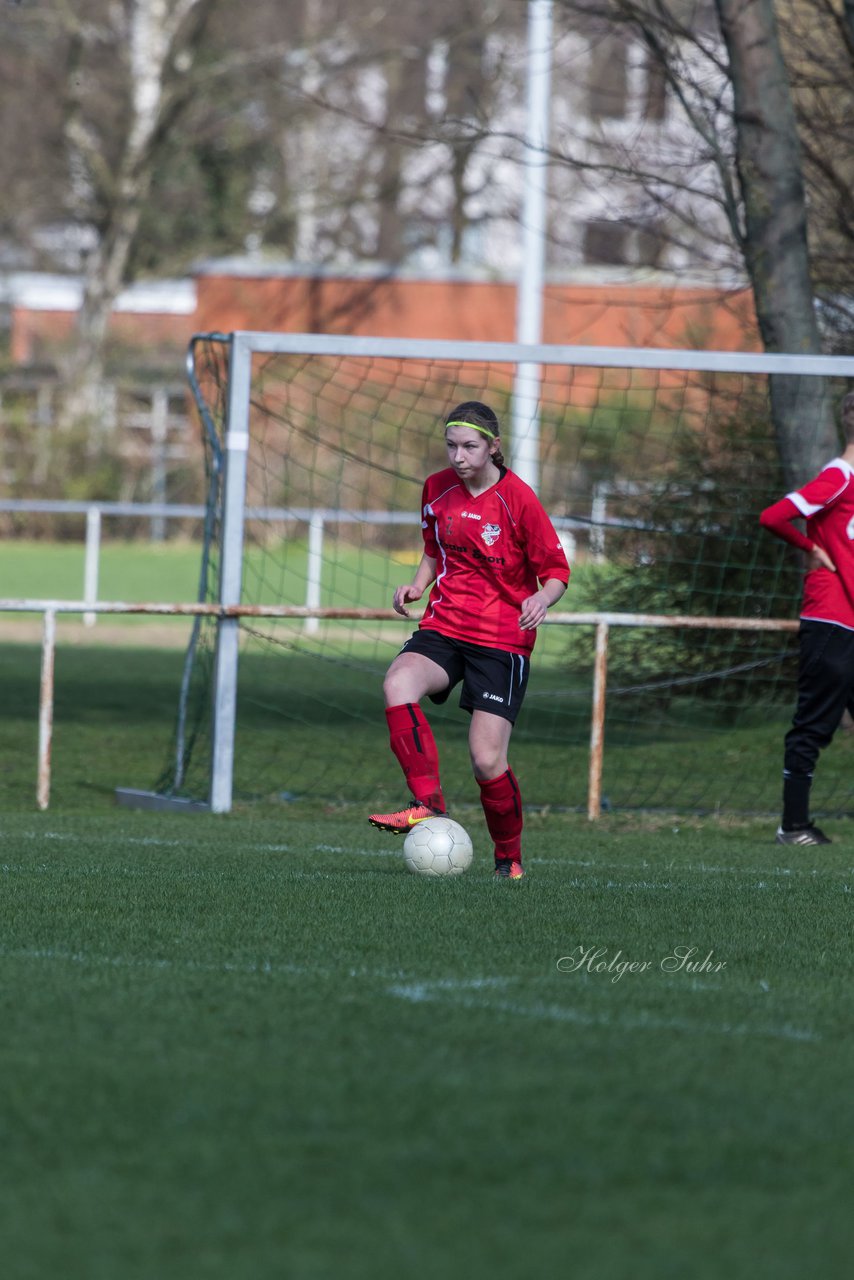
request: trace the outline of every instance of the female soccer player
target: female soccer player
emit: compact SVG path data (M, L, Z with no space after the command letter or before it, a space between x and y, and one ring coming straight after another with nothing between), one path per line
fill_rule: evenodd
M810 819L810 801L813 773L821 751L831 742L846 710L854 710L854 517L854 393L847 393L840 406L845 447L841 455L829 461L815 478L762 511L759 521L764 528L807 553L799 627L799 664L796 709L784 745L783 798L782 820L775 837L778 844L802 846L826 845L832 842ZM805 534L791 522L805 519Z
M371 815L369 821L380 829L401 834L430 816L445 813L435 739L419 704L424 695L441 704L461 682L460 706L470 713L469 750L487 825L494 844L496 876L516 880L523 878L521 843L523 823L521 794L507 757L510 736L526 690L529 660L539 624L566 589L570 570L558 536L533 490L504 466L496 413L478 400L457 405L445 422L445 438L449 467L428 477L422 493L423 555L412 582L394 590L393 608L404 617L410 617L407 605L418 600L433 583L420 626L390 665L383 684L391 749L401 766L413 798L400 812Z

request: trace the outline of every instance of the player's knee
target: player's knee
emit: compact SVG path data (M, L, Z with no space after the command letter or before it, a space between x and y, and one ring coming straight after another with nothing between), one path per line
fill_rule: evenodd
M396 672L392 669L387 673L383 683L383 691L387 706L395 706L411 700L408 690L409 683L400 672Z
M405 662L394 662L389 668L383 681L383 691L387 706L399 705L410 702L418 702L424 694L423 681L419 680L417 672L412 670Z
M484 782L496 777L505 772L508 767L506 754L502 751L488 746L472 746L470 750L471 762L474 775L477 780Z

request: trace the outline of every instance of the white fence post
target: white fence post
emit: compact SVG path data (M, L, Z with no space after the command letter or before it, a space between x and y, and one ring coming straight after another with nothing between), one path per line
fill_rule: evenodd
M309 522L306 579L306 595L305 602L306 608L315 609L320 607L321 597L322 566L325 514L323 510L312 510ZM319 628L319 618L309 617L305 619L304 630L306 635L315 635Z
M39 809L46 810L49 803L51 779L51 758L54 700L54 672L56 625L56 612L50 608L44 611L39 711L38 760L37 785L37 804Z
M165 505L167 493L167 469L168 397L167 389L161 385L153 389L150 412L150 434L152 486L152 499L155 504ZM157 542L164 542L166 535L166 522L162 513L155 513L151 520L151 540Z
M588 820L595 821L601 816L602 804L602 776L604 744L609 626L606 621L599 621L596 626L592 709L589 760L588 795Z
M96 604L98 599L99 562L101 528L101 512L99 506L90 506L86 513L86 533L83 601L90 606ZM92 611L84 613L84 626L91 627L95 625L97 615Z

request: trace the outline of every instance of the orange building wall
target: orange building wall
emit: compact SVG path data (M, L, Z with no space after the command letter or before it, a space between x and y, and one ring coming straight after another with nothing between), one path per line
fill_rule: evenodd
M512 341L515 335L517 295L515 285L491 282L308 278L242 278L206 274L198 278L197 331L247 330L334 333L375 336L482 341ZM749 290L729 291L654 285L549 285L544 292L543 341L549 344L748 350L760 349Z
M68 344L73 334L75 313L66 311L31 310L23 307L13 307L11 316L10 355L13 364L27 364L42 360L49 361L60 349ZM183 352L195 328L193 316L157 313L121 312L111 316L109 332L112 339L143 354L147 351L162 353L170 351Z
M512 341L515 335L517 290L508 283L398 279L273 276L246 277L212 274L198 276L196 314L116 312L111 320L111 337L123 344L162 354L173 349L180 360L194 332L245 330L336 333L357 335L478 341ZM550 284L544 292L543 339L546 344L742 350L760 350L750 292L656 285ZM47 358L71 338L74 313L14 308L11 317L11 357L16 364Z

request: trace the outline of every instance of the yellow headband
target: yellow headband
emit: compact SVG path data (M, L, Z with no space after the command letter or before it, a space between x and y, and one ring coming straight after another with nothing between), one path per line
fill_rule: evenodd
M459 420L456 420L445 423L445 429L457 426L464 427L468 427L477 431L483 434L491 440L497 439L497 433L493 433L487 428L471 422Z

